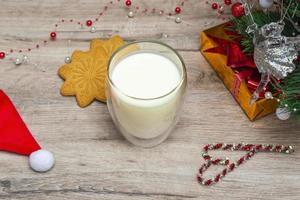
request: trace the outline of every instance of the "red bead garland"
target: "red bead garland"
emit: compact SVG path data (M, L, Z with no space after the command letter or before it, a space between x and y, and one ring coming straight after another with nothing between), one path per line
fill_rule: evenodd
M180 7L176 7L175 10L175 11L177 14L181 13L181 8Z
M245 15L245 10L243 6L243 4L238 2L238 3L233 4L231 8L232 15L235 17L241 17Z
M216 144L208 144L203 147L202 157L204 158L205 162L199 169L197 177L197 181L203 185L208 186L219 182L223 178L230 172L234 171L234 169L238 167L245 162L254 156L257 152L273 152L284 153L288 154L294 152L294 148L291 146L278 145L270 144L246 144L242 143L236 144L229 144L220 143ZM230 160L228 158L222 159L218 158L214 160L208 153L209 150L220 150L243 151L248 152L237 161L230 163ZM212 165L223 165L226 167L214 177L210 179L205 180L203 177L204 172Z
M57 35L56 32L51 32L50 34L50 38L53 40L55 40Z
M100 16L101 18L110 7L111 9L111 5L115 4L114 1L109 1L108 4L103 7L103 8L96 17L92 20L88 20L84 23L84 22L77 21L73 19L59 19L54 25L53 23L54 29L55 31L58 30L56 29L62 25L60 24L71 23L76 23L76 24L81 26L81 27L85 24L87 26L91 26L93 25L93 21L100 21ZM152 13L156 13L160 15L169 15L171 16L175 14L173 12L168 12L165 10L159 10L156 8L147 8L143 9L139 6L135 6L134 8L136 13L138 12L146 14ZM38 44L34 44L31 48L19 49L10 49L9 52L12 53L17 52L15 53L29 52L35 49L40 49L42 46ZM182 8L188 0L180 0L177 4L178 6L174 9L176 15L182 12ZM44 46L46 46L48 41L52 41L56 40L57 36L57 32L54 32L49 33L50 39L46 40L42 40L41 43ZM127 7L132 6L132 0L125 0L125 4ZM6 56L2 54L1 53L0 58L0 59L4 59ZM117 2L121 2L121 0L116 0Z
M5 53L4 52L0 52L0 59L4 59L5 57Z
M92 20L87 20L86 22L86 26L90 27L90 25L91 27L93 23Z
M227 5L231 5L232 1L230 0L224 0L224 4Z
M131 6L132 3L131 0L126 0L125 4L127 5L125 6L129 6L127 7Z
M211 6L213 10L214 9L215 10L219 8L219 5L217 3L213 3Z

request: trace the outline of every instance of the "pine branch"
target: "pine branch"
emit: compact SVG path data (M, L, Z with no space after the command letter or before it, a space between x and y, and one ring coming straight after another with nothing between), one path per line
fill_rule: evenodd
M287 107L293 114L293 116L299 119L300 119L300 63L298 63L297 66L296 70L286 78L283 81L280 85L281 87L282 93L280 97L281 101L280 106L283 107L287 106Z

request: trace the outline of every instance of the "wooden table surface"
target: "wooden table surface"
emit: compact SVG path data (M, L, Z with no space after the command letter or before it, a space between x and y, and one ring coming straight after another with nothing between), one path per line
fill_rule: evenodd
M198 168L203 161L200 154L203 144L217 142L237 143L242 141L250 143L274 143L300 145L300 123L278 121L274 114L252 123L248 119L214 72L199 52L199 34L205 27L206 22L212 22L209 26L217 24L216 16L204 1L190 0L183 9L181 25L174 23L174 17L158 16L137 16L131 20L127 18L127 11L122 4L113 5L96 25L98 31L92 35L87 28L81 30L77 25L68 24L58 29L58 40L39 50L28 54L30 60L28 64L16 66L8 59L0 61L0 88L4 89L11 98L36 139L47 149L51 150L56 155L56 167L51 171L44 174L34 173L28 166L28 158L0 151L0 199L106 199L118 200L169 199L300 199L300 150L291 155L261 153L225 178L221 183L211 187L203 187L196 182L195 177ZM116 131L105 104L95 102L84 110L78 107L73 97L68 98L60 96L59 91L62 81L57 75L58 68L64 64L64 58L76 49L87 50L91 38L108 38L118 33L127 41L142 39L153 39L165 42L176 48L183 57L187 65L188 75L188 93L181 119L175 130L166 142L152 149L144 149L132 146ZM42 0L38 1L0 0L0 49L26 48L46 39L58 19L86 20L98 13L109 0ZM170 0L135 0L140 7L154 6L172 11L177 2ZM221 152L236 159L242 154ZM70 39L72 40L70 47L67 46Z

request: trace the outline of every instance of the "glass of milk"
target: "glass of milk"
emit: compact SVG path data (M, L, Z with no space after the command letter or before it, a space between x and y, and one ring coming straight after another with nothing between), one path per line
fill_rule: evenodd
M109 62L106 94L107 92L107 105L110 113L117 128L128 141L138 146L147 147L152 147L161 143L168 137L178 120L179 112L182 106L187 83L187 77L185 65L180 55L168 45L159 42L149 41L140 41L127 44L114 53Z

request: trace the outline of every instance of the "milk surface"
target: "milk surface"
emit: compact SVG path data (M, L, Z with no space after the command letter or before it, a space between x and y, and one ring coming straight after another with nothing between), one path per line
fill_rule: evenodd
M137 53L127 57L119 62L115 67L112 73L112 81L119 90L125 94L132 97L144 99L155 98L160 97L167 94L175 88L179 84L180 80L180 74L175 64L169 59L161 55L153 53Z

